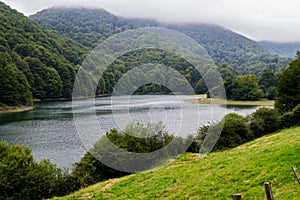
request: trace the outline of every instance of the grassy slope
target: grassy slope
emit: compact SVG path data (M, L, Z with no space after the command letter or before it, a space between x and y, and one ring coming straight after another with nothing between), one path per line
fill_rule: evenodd
M300 167L300 127L295 128L284 130L279 133L266 136L231 150L221 152L211 153L203 159L197 158L197 154L185 154L178 160L164 167L158 169L104 182L99 183L63 198L56 198L65 200L70 199L79 199L85 196L94 196L94 199L231 199L230 195L236 193L242 193L244 199L266 199L263 186L263 182L268 181L272 182L272 187L275 199L287 200L296 199L300 199L300 189L291 169L292 164Z

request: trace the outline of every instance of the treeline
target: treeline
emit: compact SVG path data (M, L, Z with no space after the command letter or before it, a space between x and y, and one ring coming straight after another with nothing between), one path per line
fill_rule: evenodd
M266 98L270 100L274 100L276 96L278 82L280 78L281 74L280 72L275 72L271 70L273 69L268 68L264 69L259 75L251 74L238 75L233 69L232 67L224 64L219 67L219 70L224 82L224 86L226 93L226 98L232 100L257 100L262 98Z
M247 74L241 75L231 66L227 64L221 64L217 66L212 65L203 70L199 71L190 63L176 55L172 53L154 49L134 51L124 55L119 58L106 69L98 83L96 94L111 94L117 83L121 80L118 86L121 87L125 94L133 94L131 93L126 93L127 90L139 85L141 83L152 83L136 88L135 94L147 94L151 93L168 94L172 92L178 92L183 91L182 87L187 83L193 88L195 94L203 94L210 93L214 97L222 96L219 91L223 81L226 94L226 98L234 100L257 100L263 98L267 98L271 100L275 99L276 89L281 72L274 72L271 68L267 68L257 75L253 74ZM208 89L206 81L215 80L215 87ZM215 72L220 72L220 78ZM169 69L165 67L167 65Z
M96 93L99 94L111 94L115 86L122 77L121 87L123 86L124 92L131 87L142 86L135 91L135 94L158 93L163 93L178 92L171 89L182 91L180 84L184 85L185 81L189 83L196 93L203 93L206 87L205 83L199 71L192 66L192 64L181 58L173 53L171 53L155 49L147 49L145 50L140 50L134 51L122 56L111 65L108 68L103 74L103 75L99 82ZM140 85L148 82L154 84ZM169 70L164 66L168 66L172 70ZM131 69L132 71L127 74Z

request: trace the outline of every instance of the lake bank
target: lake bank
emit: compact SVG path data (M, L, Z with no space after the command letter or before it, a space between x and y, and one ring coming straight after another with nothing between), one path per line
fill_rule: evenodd
M254 101L239 101L229 100L217 98L197 98L199 99L195 99L187 100L187 102L195 104L212 104L229 105L233 105L250 106L274 106L275 101L271 100L265 100L265 99Z
M35 109L35 106L30 106L21 105L17 106L0 106L0 114L15 113L20 112L24 112L29 111Z

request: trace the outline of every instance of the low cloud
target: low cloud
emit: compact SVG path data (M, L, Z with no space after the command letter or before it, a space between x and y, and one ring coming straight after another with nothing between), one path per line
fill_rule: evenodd
M33 14L38 11L53 6L80 6L98 8L102 8L121 16L150 18L166 22L182 22L205 23L214 23L233 30L245 35L255 40L269 40L281 42L285 42L300 41L300 12L297 11L300 6L300 1L296 0L268 0L264 1L254 0L250 1L232 0L167 0L146 0L144 1L138 0L54 0L4 0L4 2L26 15Z

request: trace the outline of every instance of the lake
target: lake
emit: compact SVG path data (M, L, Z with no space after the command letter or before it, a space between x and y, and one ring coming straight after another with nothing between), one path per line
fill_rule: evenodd
M164 95L136 95L134 96L104 97L93 99L84 99L73 101L50 101L36 102L37 109L28 112L4 114L0 114L0 140L5 140L12 144L20 144L29 146L32 150L33 154L37 160L45 159L49 159L60 167L68 168L72 167L72 164L80 160L91 145L103 134L114 128L121 130L127 124L133 121L139 121L143 123L151 122L154 123L160 121L164 123L169 133L182 136L193 133L197 130L198 127L209 122L220 120L227 113L234 112L244 115L254 112L258 107L256 106L235 106L213 105L197 105L186 102L185 100L194 98L190 96ZM91 135L78 134L78 130L85 128ZM91 123L95 118L98 124Z

